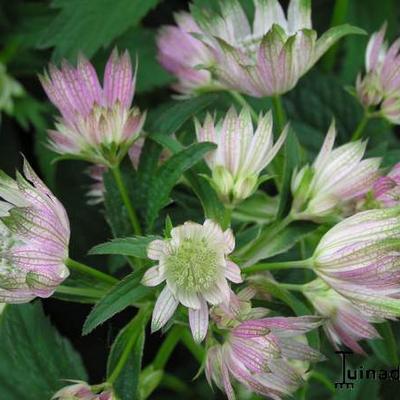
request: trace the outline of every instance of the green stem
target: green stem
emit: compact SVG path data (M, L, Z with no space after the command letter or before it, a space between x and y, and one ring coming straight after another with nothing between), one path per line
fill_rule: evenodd
M229 91L229 93L237 103L238 104L243 107L247 108L250 112L253 121L256 125L258 122L258 116L256 112L255 111L241 94L235 91Z
M119 280L115 278L110 275L109 275L98 270L88 266L84 264L68 258L66 261L66 266L70 269L95 278L100 281L113 285L120 281Z
M356 129L353 133L351 139L353 141L355 141L361 138L364 130L368 122L370 117L368 113L366 112L365 112Z
M312 268L312 259L305 259L307 260L288 261L284 262L266 263L262 263L256 264L252 266L243 268L242 273L249 274L257 272L265 271L289 269L304 268L308 268L308 269Z
M204 359L205 353L205 351L203 347L195 342L194 341L192 336L186 328L182 333L181 338L182 343L184 344L186 348L190 351L196 360L201 364L202 364Z
M79 296L91 298L98 299L102 298L104 296L104 292L101 290L89 288L73 287L61 285L56 288L56 293L73 295L74 296Z
M313 379L318 381L324 385L331 393L336 393L336 391L335 387L329 379L324 375L317 371L313 370L310 375L310 380Z
M304 288L304 285L302 284L297 284L283 283L279 282L279 287L280 287L287 290L294 291L303 292Z
M190 396L191 390L190 392L190 387L184 382L182 380L171 374L164 372L160 385L168 389L174 390L175 392L188 395Z
M142 235L142 232L140 224L134 208L130 200L129 196L120 171L119 165L118 165L111 168L114 178L122 199L128 213L128 216L132 225L135 235Z
M232 218L233 207L232 207L225 205L224 206L224 214L222 223L222 227L224 230L229 228L231 226L231 222Z
M131 334L130 338L125 347L118 361L118 362L113 371L107 380L110 385L114 384L129 358L129 357L139 335L139 330L141 327L146 325L147 321L150 317L149 307L145 307L141 308L131 322L132 325L137 327ZM142 318L146 322L142 324Z
M165 368L166 363L167 363L169 358L179 341L182 335L182 333L185 328L179 325L174 325L169 332L166 338L163 342L152 364L156 370L160 370Z
M330 27L338 26L346 22L348 12L349 0L336 0L331 21L330 23ZM326 54L323 60L323 66L326 72L330 72L334 68L337 54L341 43L337 43L331 47L331 48Z
M278 131L280 132L282 131L286 123L286 115L283 106L281 96L277 95L272 97L272 103L274 111L274 113L277 119L277 121L276 119Z

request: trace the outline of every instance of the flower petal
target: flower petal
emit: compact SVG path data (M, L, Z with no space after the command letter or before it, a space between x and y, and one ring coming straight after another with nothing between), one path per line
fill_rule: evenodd
M179 303L167 286L162 290L155 304L152 317L151 328L152 333L160 329L167 323L174 313Z
M189 308L189 320L192 333L194 340L199 343L203 341L207 333L209 320L207 303L202 298L200 301L201 305L200 309L196 310L196 309Z

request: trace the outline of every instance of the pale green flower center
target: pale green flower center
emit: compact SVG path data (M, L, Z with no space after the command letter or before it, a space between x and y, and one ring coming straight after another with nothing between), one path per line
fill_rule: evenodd
M179 246L174 253L169 256L166 261L166 270L168 279L175 283L178 288L196 292L201 292L210 288L216 281L219 266L218 259L218 255L216 250L212 249L204 239L185 239Z

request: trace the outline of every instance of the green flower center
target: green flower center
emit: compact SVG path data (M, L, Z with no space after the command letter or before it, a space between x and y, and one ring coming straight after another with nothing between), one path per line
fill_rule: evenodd
M210 249L205 239L186 239L181 243L174 253L170 255L166 261L166 266L167 278L174 282L179 288L192 291L199 292L209 289L216 281L219 265L217 251Z

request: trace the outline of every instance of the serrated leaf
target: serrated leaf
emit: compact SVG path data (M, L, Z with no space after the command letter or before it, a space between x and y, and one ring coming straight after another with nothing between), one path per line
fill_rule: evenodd
M87 335L98 326L114 316L115 315L134 303L143 300L152 291L140 283L143 273L140 271L135 271L126 277L112 288L93 308L85 321L82 331L83 335Z
M90 250L89 254L93 255L108 254L114 254L137 257L140 258L147 258L147 248L150 242L154 240L161 238L157 236L147 236L143 237L135 236L137 237L119 238L115 239L109 242L97 245Z
M158 4L159 0L53 0L52 7L60 10L58 15L44 32L39 44L41 48L54 47L53 60L58 61L62 58L74 59L80 50L88 57L94 55L101 46L109 46L114 39L126 31L129 27L136 26L147 13Z
M177 153L170 158L158 169L149 189L148 198L148 205L146 218L147 230L151 230L160 210L168 204L169 196L172 189L183 173L202 159L205 154L215 148L216 145L212 143L198 143L191 145L185 149Z
M2 399L13 400L37 400L50 399L55 392L67 384L63 379L76 379L86 381L87 377L81 358L71 345L68 340L60 336L58 332L44 315L40 302L30 304L14 305L8 305L5 309L0 322L0 391Z
M119 400L139 400L139 381L145 337L145 328L150 312L148 307L143 308L145 309L140 310L135 318L124 328L120 332L114 342L107 363L107 375L110 377L121 358L122 353L128 348L131 348L129 355L113 386L115 392Z

